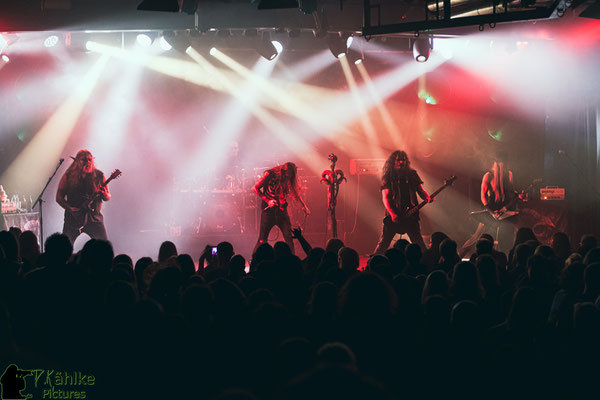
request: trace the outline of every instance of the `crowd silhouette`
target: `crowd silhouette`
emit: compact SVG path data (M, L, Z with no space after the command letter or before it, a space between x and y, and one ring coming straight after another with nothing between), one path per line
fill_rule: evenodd
M565 233L556 233L548 245L539 243L530 228L520 228L508 255L496 250L492 238L483 234L470 255L459 256L456 242L442 232L433 233L430 247L423 252L419 246L401 239L383 254L370 257L365 268L359 270L359 254L338 239L331 239L325 248L311 247L299 230L293 231L306 253L303 258L294 255L287 243L261 244L248 262L227 241L202 250L196 265L191 255L179 254L173 242L162 242L156 258L144 257L134 261L126 254L115 255L110 241L90 239L76 255L67 236L56 233L47 238L41 255L35 234L14 229L0 232L0 359L20 367L85 371L96 376L96 386L89 391L87 398L288 399L326 399L479 398L583 398L594 392L600 350L600 250L596 236L586 235L573 247Z

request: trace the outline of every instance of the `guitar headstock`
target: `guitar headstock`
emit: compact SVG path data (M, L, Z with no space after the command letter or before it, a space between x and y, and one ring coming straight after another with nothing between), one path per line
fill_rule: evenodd
M447 186L452 185L457 178L458 177L454 175L444 181L444 185Z
M122 174L122 173L119 169L115 169L111 174L109 178L106 180L111 180L119 178Z

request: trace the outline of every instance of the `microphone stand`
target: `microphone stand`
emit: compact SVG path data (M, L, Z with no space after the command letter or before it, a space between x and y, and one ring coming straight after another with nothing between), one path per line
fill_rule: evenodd
M64 161L64 159L60 159L54 171L50 177L36 200L31 207L32 210L39 202L39 207L40 217L39 221L40 231L40 252L44 253L43 252L44 237L43 234L43 204L44 200L42 198L49 184L56 174L59 168Z

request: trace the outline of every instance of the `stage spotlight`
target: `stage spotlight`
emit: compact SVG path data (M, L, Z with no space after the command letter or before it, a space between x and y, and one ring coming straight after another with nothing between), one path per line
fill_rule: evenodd
M1 32L0 34L0 51L2 50L6 47L8 47L8 41Z
M180 12L179 4L178 0L144 0L138 5L137 10L150 11L176 12Z
M360 58L358 59L354 62L356 66L357 65L360 64L364 61Z
M346 34L343 36L347 36L346 43L346 47L349 48L350 48L352 43L353 43L353 36L351 35L346 35Z
M346 40L344 40L339 32L337 33L332 33L328 35L328 45L330 50L335 57L338 58L343 55L346 55L347 51Z
M159 45L162 50L167 51L168 51L172 49L172 47L165 38L164 36L161 36L159 40Z
M417 62L426 62L430 55L431 50L431 46L429 38L418 38L414 40L413 45L413 53L414 57Z
M8 63L10 60L9 56L5 54L3 54L2 53L1 58L4 63Z
M187 49L191 45L189 39L185 33L181 31L163 31L163 37L168 44L174 49L182 53L185 53Z
M273 42L271 40L270 32L263 32L262 38L258 43L256 50L261 56L270 61L276 58L279 53Z
M49 35L44 41L44 46L48 48L53 47L57 45L59 41L59 39L57 35Z
M210 55L215 56L216 52L217 54L217 49L214 47L212 47L209 52Z
M153 41L151 37L147 34L143 33L141 33L137 35L136 39L136 43L141 46L144 47L150 47Z

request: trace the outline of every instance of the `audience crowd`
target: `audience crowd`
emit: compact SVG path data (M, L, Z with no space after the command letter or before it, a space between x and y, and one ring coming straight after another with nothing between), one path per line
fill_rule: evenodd
M0 360L26 368L85 372L96 376L96 384L86 398L111 399L281 399L526 398L561 399L599 396L596 386L600 352L600 250L596 236L586 235L573 247L567 235L557 232L549 245L539 243L531 229L521 227L508 254L496 250L491 236L481 236L471 254L459 256L456 242L440 231L432 234L430 247L425 251L401 238L383 255L370 256L365 269L359 268L359 254L336 239L331 239L325 248L312 248L298 229L293 232L305 252L304 258L293 255L287 243L262 244L248 262L227 242L218 243L216 254L208 246L196 262L189 254L179 254L173 242L162 242L156 258L144 257L134 261L126 254L115 255L110 241L89 240L76 255L67 236L56 233L47 238L42 255L33 232L14 229L0 232Z

